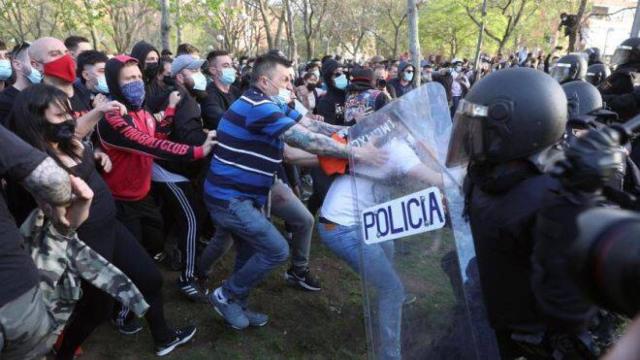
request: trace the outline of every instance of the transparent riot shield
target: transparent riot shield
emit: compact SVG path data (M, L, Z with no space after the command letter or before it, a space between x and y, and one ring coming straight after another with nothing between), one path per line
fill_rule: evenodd
M369 359L499 359L494 333L488 324L480 289L473 241L468 223L463 218L464 196L462 192L463 169L446 169L444 165L452 124L444 88L438 83L429 83L411 92L358 122L349 132L349 142L354 147L374 145L382 155L377 163L350 159L350 170L354 195L354 203L362 241L360 258Z

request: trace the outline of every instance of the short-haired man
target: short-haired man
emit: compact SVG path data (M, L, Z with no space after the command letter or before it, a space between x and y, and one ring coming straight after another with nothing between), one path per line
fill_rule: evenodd
M239 97L239 90L233 85L236 81L237 73L233 65L232 59L228 52L221 50L216 50L210 52L207 56L208 72L211 77L211 82L207 87L207 97L201 103L203 124L205 128L213 130L217 129L218 124L223 115L231 105Z
M12 73L11 64L9 57L8 51L5 43L0 40L0 92L6 87L7 80L11 78Z
M176 53L176 57L183 55L190 55L196 58L200 58L200 51L198 48L191 44L187 43L183 43L178 46Z
M68 37L64 40L64 44L67 48L74 59L77 59L79 55L85 51L92 50L93 48L91 44L87 38L80 36L73 35Z
M239 238L235 270L227 280L209 296L209 300L216 311L235 329L243 329L249 326L264 326L268 321L267 315L254 312L247 308L247 302L250 291L267 276L269 272L289 258L289 248L286 240L263 213L269 193L283 160L284 142L315 154L344 158L351 155L364 161L385 160L385 155L380 153L372 145L352 149L333 140L330 136L343 128L319 122L303 116L286 105L292 100L291 62L279 56L263 55L255 61L251 88L235 101L223 116L218 127L219 144L215 149L205 185L205 201L211 217L217 226Z
M22 43L15 46L12 50L10 55L11 61L11 70L14 76L15 81L12 85L4 89L0 94L0 125L9 127L7 123L8 116L13 106L14 100L19 93L30 85L41 81L41 74L32 68L30 58L28 52L30 45L29 43Z

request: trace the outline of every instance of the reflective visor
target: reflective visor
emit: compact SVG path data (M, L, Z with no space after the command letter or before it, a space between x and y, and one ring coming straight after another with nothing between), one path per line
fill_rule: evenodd
M550 74L554 79L560 83L566 82L567 81L571 79L571 64L563 63L557 63L552 69Z
M474 104L465 100L461 100L458 108L454 117L453 128L449 144L446 162L446 166L450 168L467 164L471 158L482 155L484 150L483 137L483 120L487 117L488 111L488 107L481 105Z
M617 65L629 63L630 61L632 51L632 47L622 45L617 47L612 57L611 62L613 64Z

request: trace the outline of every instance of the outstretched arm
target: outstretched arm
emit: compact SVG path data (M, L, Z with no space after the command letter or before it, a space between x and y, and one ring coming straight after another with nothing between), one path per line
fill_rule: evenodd
M300 123L299 123L292 126L287 130L282 135L285 142L292 146L317 155L328 156L339 158L348 158L349 154L348 146L340 143L327 136L318 133Z
M324 135L329 136L346 128L347 127L334 125L318 121L305 116L298 122L312 132Z

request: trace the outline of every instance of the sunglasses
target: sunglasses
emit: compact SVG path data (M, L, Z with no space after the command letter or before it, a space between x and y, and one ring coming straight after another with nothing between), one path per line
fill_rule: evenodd
M344 74L341 72L337 72L339 73L335 73L331 76L334 78L336 78L341 76Z

